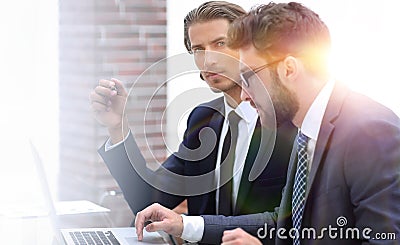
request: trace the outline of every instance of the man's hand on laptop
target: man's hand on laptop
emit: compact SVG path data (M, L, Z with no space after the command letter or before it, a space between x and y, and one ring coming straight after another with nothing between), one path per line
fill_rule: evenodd
M164 207L157 203L155 203L144 209L136 214L135 222L136 232L139 240L143 240L143 229L146 229L147 232L163 231L176 237L180 237L182 233L183 229L183 221L181 215L180 215L173 211ZM152 222L144 227L146 221L152 221Z

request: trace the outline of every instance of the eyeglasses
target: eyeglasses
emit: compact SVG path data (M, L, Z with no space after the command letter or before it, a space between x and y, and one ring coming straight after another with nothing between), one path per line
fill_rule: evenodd
M285 59L283 58L284 59L279 59L270 63L268 63L254 69L251 69L247 71L240 73L240 76L242 83L245 87L249 87L249 81L251 77L262 70L280 62Z

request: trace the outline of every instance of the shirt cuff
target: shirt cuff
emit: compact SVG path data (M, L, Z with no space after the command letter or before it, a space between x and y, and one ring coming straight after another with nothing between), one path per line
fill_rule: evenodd
M189 242L199 242L202 238L204 230L204 221L203 217L199 216L187 216L182 214L183 225L183 229L182 233L181 238Z
M123 140L115 144L113 144L111 143L111 139L109 138L105 144L105 152L106 152L112 149L125 142L125 141L131 133L130 128L128 132L128 133L124 138Z

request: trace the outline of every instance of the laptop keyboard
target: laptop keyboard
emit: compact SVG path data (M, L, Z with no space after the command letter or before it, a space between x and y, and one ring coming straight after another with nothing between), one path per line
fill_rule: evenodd
M75 244L76 245L120 245L120 244L111 231L105 231L107 232L99 231L93 231L81 232L77 231L75 232L69 232L70 235Z

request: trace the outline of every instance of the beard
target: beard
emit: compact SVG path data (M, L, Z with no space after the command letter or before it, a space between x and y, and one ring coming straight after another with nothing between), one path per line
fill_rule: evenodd
M223 76L219 78L212 80L205 80L211 91L215 93L219 93L223 92L225 93L233 89L235 89L239 86L237 82L236 82L232 79L228 77Z
M271 70L271 89L270 94L273 106L274 106L276 121L276 126L280 127L279 126L286 122L292 121L295 115L299 109L299 103L296 95L285 86L284 86L279 77L276 70Z

